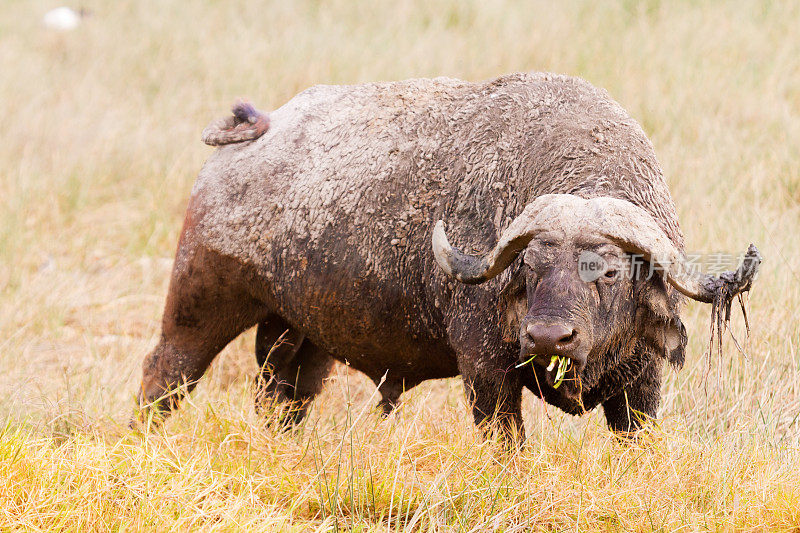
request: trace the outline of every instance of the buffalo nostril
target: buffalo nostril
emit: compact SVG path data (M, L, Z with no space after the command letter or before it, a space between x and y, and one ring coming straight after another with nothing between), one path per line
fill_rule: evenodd
M527 325L526 332L533 344L535 348L547 351L560 351L566 348L577 339L577 331L570 326L562 324L552 324L532 323Z
M559 344L567 344L575 340L576 336L576 332L573 328L569 333L563 335L557 342Z

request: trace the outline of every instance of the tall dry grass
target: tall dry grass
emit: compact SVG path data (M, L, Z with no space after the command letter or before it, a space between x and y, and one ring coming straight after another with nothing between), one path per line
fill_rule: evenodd
M797 309L800 303L800 8L792 2L640 2L382 1L218 2L134 0L84 3L93 13L77 31L58 35L38 25L51 1L10 1L0 4L0 468L0 530L384 530L790 530L800 525L800 424ZM280 434L261 423L251 408L252 334L245 334L224 351L183 410L162 429L141 436L126 430L142 357L154 343L183 209L195 175L210 150L198 141L202 126L225 111L235 96L248 95L263 108L277 107L308 85L439 75L481 79L516 70L546 70L579 75L606 89L644 125L666 170L690 251L739 253L753 240L767 258L750 302L751 334L745 359L728 340L721 357L705 358L709 308L692 303L684 316L690 339L686 368L666 374L661 422L638 443L620 446L605 429L601 412L575 419L525 397L529 441L520 453L506 453L473 430L459 380L430 382L410 392L399 412L381 421L371 409L373 385L340 367L299 430ZM744 337L741 317L734 317L733 334Z

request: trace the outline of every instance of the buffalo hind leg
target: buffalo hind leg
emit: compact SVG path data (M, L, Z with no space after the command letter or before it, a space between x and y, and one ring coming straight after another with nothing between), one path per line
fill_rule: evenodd
M402 379L391 379L388 371L383 378L373 379L375 385L379 387L379 392L381 395L381 399L378 403L377 406L382 416L387 417L398 405L401 394L416 385L416 383L409 383Z
M623 391L603 402L604 413L610 429L623 437L631 436L642 427L648 420L656 418L660 399L661 377L661 360L657 359L649 364L638 378L624 387Z
M264 305L252 297L246 289L244 281L249 279L241 264L200 247L187 247L180 247L173 270L162 322L162 333L156 348L144 359L142 379L139 395L139 421L146 420L149 413L166 415L178 405L182 394L192 390L214 358L226 345L243 331L255 324L264 312Z
M263 414L267 404L270 400L280 405L277 420L281 426L287 428L300 422L305 415L309 404L320 391L333 366L334 360L328 353L294 330L284 320L272 316L269 320L259 323L256 338L256 358L260 368L256 381L256 399L255 404L257 412Z
M277 374L287 368L298 352L305 337L295 331L284 321L278 317L271 317L259 323L256 332L255 351L256 361L259 369L256 378L256 388L255 403L256 411L260 413L265 402L270 399L281 401L284 397L284 386Z

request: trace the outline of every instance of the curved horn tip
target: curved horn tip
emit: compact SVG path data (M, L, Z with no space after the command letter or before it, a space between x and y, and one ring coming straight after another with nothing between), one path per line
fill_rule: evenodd
M432 237L432 244L435 258L438 265L448 276L466 284L480 284L487 280L486 274L487 266L482 259L468 255L451 246L447 238L444 228L444 223L441 219L435 226Z
M748 248L739 267L735 273L736 278L741 281L745 280L752 281L760 268L760 265L763 259L757 247L751 242Z
M756 246L752 243L750 243L748 248L746 254L747 257L751 257L759 261L759 263L762 259L760 252Z
M722 302L729 307L730 302L738 295L750 290L757 274L762 260L762 256L756 247L751 243L740 264L736 270L723 272L718 276L706 275L706 279L702 282L704 291L702 295L687 294L690 298L707 303Z
M452 265L451 267L450 261L452 254L452 248L447 238L444 227L444 220L439 220L435 225L432 237L432 244L435 258L437 263L448 276L453 276Z

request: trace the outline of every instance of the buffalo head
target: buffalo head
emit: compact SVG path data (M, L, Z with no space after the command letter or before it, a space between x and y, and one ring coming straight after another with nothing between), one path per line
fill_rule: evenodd
M433 247L436 260L445 273L464 283L479 284L496 276L508 268L521 253L522 261L501 293L501 301L505 303L504 331L507 341L520 343L520 364L529 362L545 367L548 384L559 386L563 377L565 394L575 396L595 385L601 376L614 366L625 365L637 350L648 350L679 366L683 363L686 334L679 317L681 299L678 292L695 300L717 304L722 296L728 304L735 294L748 289L761 259L753 246L748 253L749 260L737 271L718 278L692 270L678 247L669 239L649 213L627 201L613 198L584 199L570 194L552 194L539 197L528 205L503 233L494 249L483 258L465 254L449 245L442 220L438 222L433 232Z

